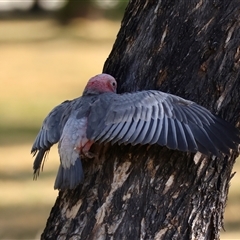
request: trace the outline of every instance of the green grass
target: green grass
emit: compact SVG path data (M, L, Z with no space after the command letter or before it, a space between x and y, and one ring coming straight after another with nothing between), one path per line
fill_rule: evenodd
M71 99L81 95L84 86L89 77L101 72L104 63L110 52L116 36L120 23L101 21L95 22L77 21L68 28L62 29L47 20L37 21L8 21L1 23L0 34L1 67L0 76L0 180L1 197L0 206L0 239L29 239L38 238L43 230L50 211L56 199L57 191L52 190L59 162L56 146L52 149L45 164L44 171L37 181L32 181L32 163L33 159L30 153L31 145L43 119L53 107L66 99ZM240 206L239 202L240 196L239 184L240 180L240 166L239 160L235 166L236 175L233 179L230 191L228 204L225 215L225 227L227 232L222 234L222 239L233 238L240 238Z

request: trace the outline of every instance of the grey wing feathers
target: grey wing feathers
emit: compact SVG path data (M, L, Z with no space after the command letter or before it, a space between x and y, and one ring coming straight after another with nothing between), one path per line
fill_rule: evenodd
M157 144L165 146L171 149L177 149L183 151L195 152L199 151L207 155L211 153L217 156L221 155L221 153L228 154L230 149L237 149L237 146L240 142L239 131L228 123L214 115L209 111L193 102L181 98L170 94L152 90L153 91L145 91L134 93L128 93L120 95L114 94L110 94L100 97L99 101L92 106L88 121L87 137L94 141L131 144ZM94 114L97 108L98 114ZM94 127L90 126L94 122Z
M34 180L38 177L41 167L43 168L45 158L52 145L58 142L59 141L62 129L68 117L70 109L71 103L71 101L66 101L54 108L48 115L45 119L32 147L31 152L35 157L36 154L36 157L33 164L34 174Z

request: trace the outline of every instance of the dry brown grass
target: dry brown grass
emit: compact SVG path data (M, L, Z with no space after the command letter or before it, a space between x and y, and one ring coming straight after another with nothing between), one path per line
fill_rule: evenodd
M100 21L91 23L82 21L74 23L71 27L63 30L49 21L35 21L29 22L19 21L1 23L0 34L1 68L0 75L0 185L1 192L0 211L0 239L27 239L38 238L44 227L47 218L58 193L52 189L58 165L58 156L56 148L51 151L45 166L45 170L37 181L32 181L32 158L30 154L30 148L37 130L46 114L57 104L66 99L71 99L80 95L83 87L88 78L102 71L103 64L109 54L119 27L119 23ZM232 181L228 204L225 215L225 224L227 232L222 235L222 239L240 238L240 206L239 201L240 197L239 178L240 166L239 161L234 168L238 172Z
M70 99L80 96L84 86L89 77L101 72L103 65L111 50L120 23L100 21L91 23L83 21L73 24L70 28L62 29L48 21L10 21L1 24L0 33L1 68L0 75L0 161L0 186L1 190L0 213L0 239L18 239L35 238L43 229L47 218L58 193L52 189L59 161L56 149L52 149L44 172L38 181L32 181L32 158L30 154L31 145L43 119L53 107L66 99Z

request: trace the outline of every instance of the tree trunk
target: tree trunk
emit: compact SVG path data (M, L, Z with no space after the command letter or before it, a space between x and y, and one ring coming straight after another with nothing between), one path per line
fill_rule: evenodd
M94 3L94 1L78 0L67 0L65 6L59 10L57 17L58 21L61 25L68 25L71 21L72 20L77 17L91 18L91 16L98 15L99 15L99 11L96 7Z
M219 239L219 234L223 221L223 215L229 187L229 182L232 176L232 168L237 155L234 151L229 158L209 158L198 153L193 154L170 150L165 147L147 145L143 146L100 146L95 144L92 149L97 155L96 159L84 161L85 180L83 185L72 191L60 192L49 218L45 229L42 235L42 239L146 239L198 239ZM147 89L157 89L184 97L206 107L231 123L236 125L240 118L240 17L240 5L238 0L230 1L226 0L218 1L198 0L186 1L136 0L130 2L126 10L118 36L111 53L104 66L104 72L112 74L118 80L119 92L133 91Z
M30 10L30 12L35 14L40 13L44 12L43 11L43 10L40 6L39 2L41 1L38 0L34 0L34 2Z

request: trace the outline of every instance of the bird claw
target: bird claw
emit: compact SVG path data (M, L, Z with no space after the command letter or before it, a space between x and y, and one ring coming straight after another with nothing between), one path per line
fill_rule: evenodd
M84 152L81 154L83 157L90 158L91 159L96 157L97 156L93 153L88 151L89 152Z

